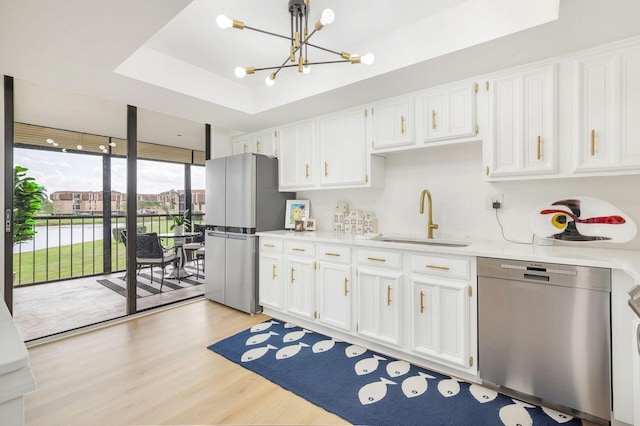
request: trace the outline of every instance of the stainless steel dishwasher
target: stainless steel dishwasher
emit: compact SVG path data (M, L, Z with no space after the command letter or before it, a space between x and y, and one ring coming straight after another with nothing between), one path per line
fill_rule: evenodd
M611 363L610 300L611 276L610 269L490 258L478 258L478 287L479 375L483 383L509 389L552 405L577 410L577 415L586 414L610 421L611 405Z

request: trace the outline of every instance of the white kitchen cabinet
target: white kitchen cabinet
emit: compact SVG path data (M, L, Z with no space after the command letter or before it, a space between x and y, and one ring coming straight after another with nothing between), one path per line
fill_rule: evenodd
M315 245L307 243L286 242L284 251L285 253L285 296L286 302L285 307L286 311L293 315L307 319L312 319L316 317L315 300L315 271L316 267L315 256Z
M415 144L415 125L414 121L415 111L415 96L396 98L372 105L371 113L373 124L372 147L374 151L377 150L412 144Z
M466 82L461 84L451 85L427 91L424 95L424 140L428 142L476 136L478 129L476 125L476 100L475 95L477 86L472 82Z
M277 309L284 309L284 292L283 263L284 261L282 251L283 245L282 240L260 239L259 280L260 284L259 301L260 305Z
M250 152L254 152L252 148L252 145L250 137L248 134L244 134L232 138L232 154L234 155L246 153Z
M256 133L250 135L252 151L259 154L278 157L278 134L277 130L267 130L265 131Z
M280 150L279 155L279 186L280 190L295 190L314 187L317 173L314 151L314 137L315 127L314 122L310 121L278 129Z
M320 182L320 186L335 186L361 184L366 184L368 179L367 170L366 129L366 118L364 109L356 109L325 117L319 120Z
M411 267L411 336L410 349L437 362L464 368L473 368L473 361L470 313L476 302L473 293L475 278L474 266L476 260L471 258L435 255L413 255Z
M358 251L357 291L358 295L357 334L372 339L384 344L398 347L403 344L402 332L403 308L403 284L402 253L379 250L363 249Z
M640 84L640 47L633 46L608 52L577 58L574 62L574 115L575 119L573 139L574 155L573 171L578 173L600 171L636 170L640 168Z
M318 321L325 325L339 330L352 331L353 289L351 255L351 247L345 246L318 244L316 254L318 261L317 288L317 299Z
M557 91L556 84L557 64L549 64L492 79L489 83L489 135L485 142L485 174L491 178L529 175L554 174L557 170L557 149L556 145L557 135Z

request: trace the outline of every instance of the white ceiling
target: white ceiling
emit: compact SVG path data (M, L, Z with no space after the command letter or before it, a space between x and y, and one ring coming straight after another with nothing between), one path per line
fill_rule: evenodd
M336 21L312 37L315 43L333 50L376 54L373 66L341 64L317 66L310 75L300 75L292 69L282 70L273 88L264 86L265 72L237 80L232 73L236 66L271 66L282 62L289 52L287 42L247 30L219 30L214 19L221 13L261 29L287 34L289 22L286 0L121 0L99 1L75 0L1 0L0 5L0 73L31 83L64 102L65 93L74 93L121 105L114 114L121 121L124 104L139 106L144 132L162 134L162 143L189 147L180 128L189 127L198 139L203 134L201 123L209 123L220 128L252 131L402 94L639 34L640 1L636 0L422 0L313 0L311 21L315 21L323 8L330 7L336 11ZM311 60L327 60L323 52L310 51ZM85 120L89 123L110 120L104 116ZM47 108L40 108L41 120L46 120ZM125 130L122 122L116 135L121 138ZM90 112L74 111L70 119ZM20 97L16 98L16 109L20 109ZM44 102L32 93L33 101Z

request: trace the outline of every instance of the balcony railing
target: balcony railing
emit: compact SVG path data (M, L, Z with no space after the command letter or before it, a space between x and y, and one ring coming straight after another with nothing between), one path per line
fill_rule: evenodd
M14 286L48 283L67 279L106 274L126 270L126 248L121 240L119 231L126 228L126 216L114 214L111 218L110 234L106 240L111 242L105 246L103 228L104 216L38 216L36 227L37 232L33 240L14 246L13 261L13 269L15 273ZM169 215L137 215L137 229L142 232L168 233L173 222ZM192 217L192 224L203 224L204 214L194 213ZM167 244L172 244L172 240L168 240Z

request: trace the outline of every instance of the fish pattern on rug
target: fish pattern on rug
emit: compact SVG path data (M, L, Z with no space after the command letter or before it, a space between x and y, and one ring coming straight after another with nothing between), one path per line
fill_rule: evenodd
M520 401L487 388L416 366L412 364L307 330L290 323L269 320L209 346L211 350L354 424L383 425L501 425L581 425L581 421L566 414Z
M160 288L162 280L162 272L159 268L154 271L152 282L150 273L146 270L141 271L137 276L137 298L147 297L153 295L160 294ZM169 279L165 278L162 288L162 293L180 289L204 284L204 277L201 269L196 276L196 268L190 265L185 265L184 269L193 275L191 275L178 281L177 279ZM95 280L100 284L122 296L126 296L126 284L125 275L117 277L112 277L108 279L101 279Z

